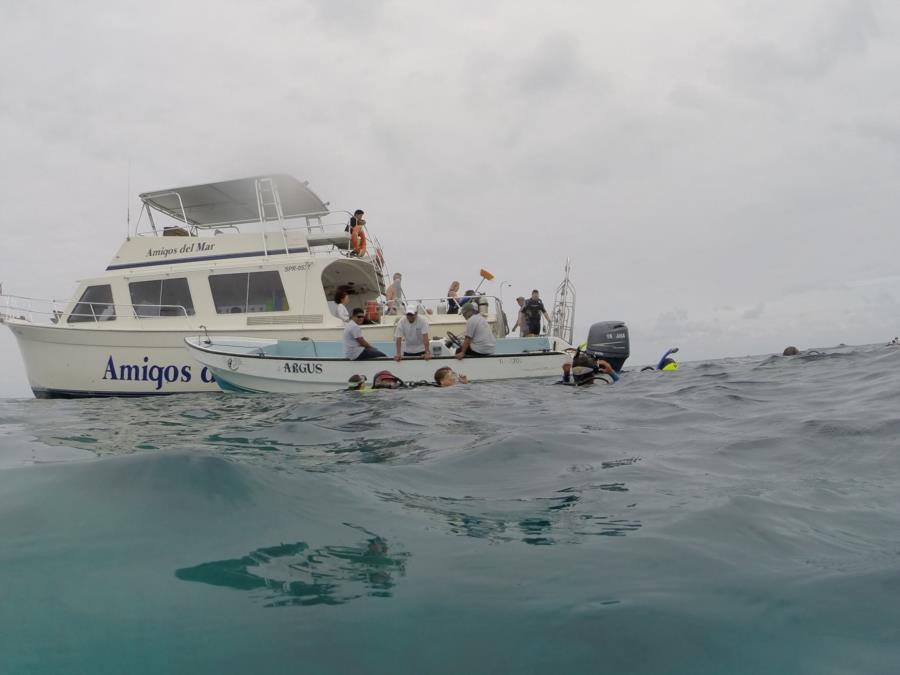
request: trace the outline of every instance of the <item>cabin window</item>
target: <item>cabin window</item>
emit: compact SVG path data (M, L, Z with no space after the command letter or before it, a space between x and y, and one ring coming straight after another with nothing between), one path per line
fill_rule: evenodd
M136 316L143 317L194 316L194 309L187 279L183 278L174 278L148 281L130 282L129 289L132 303Z
M213 275L208 278L217 314L287 311L289 307L279 273L275 271Z
M103 321L115 320L116 314L110 285L97 285L87 287L67 319L68 323Z

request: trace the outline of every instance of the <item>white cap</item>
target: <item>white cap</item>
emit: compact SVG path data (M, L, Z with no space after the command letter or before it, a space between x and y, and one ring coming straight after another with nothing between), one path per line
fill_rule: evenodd
M418 304L415 302L411 302L406 304L406 314L418 314Z

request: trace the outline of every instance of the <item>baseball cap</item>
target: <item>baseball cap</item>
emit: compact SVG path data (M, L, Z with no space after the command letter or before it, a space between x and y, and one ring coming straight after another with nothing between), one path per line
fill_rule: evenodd
M416 302L407 303L405 313L408 314L417 314L418 310L418 306Z
M478 308L475 302L469 302L464 304L461 308L461 312L464 314L468 312L474 313L478 311Z

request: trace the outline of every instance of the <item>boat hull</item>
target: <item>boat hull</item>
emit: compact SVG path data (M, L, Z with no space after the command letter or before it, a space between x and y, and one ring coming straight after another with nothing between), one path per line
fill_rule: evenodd
M177 331L78 329L7 319L5 323L16 337L32 391L37 398L65 398L119 396L146 396L219 391L212 372L192 359L185 348L185 337L198 335L198 329ZM256 336L273 340L299 337L305 333L294 329L245 332L245 337ZM317 339L340 339L340 330L306 331ZM392 337L393 326L380 326L368 333L374 339ZM450 327L462 332L463 325Z
M529 378L546 378L559 376L562 365L570 358L561 351L549 351L501 354L489 357L469 358L458 360L452 356L433 357L429 360L408 358L398 362L391 358L357 361L337 359L274 356L248 353L248 341L231 345L219 343L203 344L203 339L187 338L186 343L192 357L214 376L219 387L226 391L289 393L322 392L345 389L351 376L357 374L366 376L368 382L372 382L376 373L386 369L405 382L434 382L434 371L443 366L449 366L472 382Z

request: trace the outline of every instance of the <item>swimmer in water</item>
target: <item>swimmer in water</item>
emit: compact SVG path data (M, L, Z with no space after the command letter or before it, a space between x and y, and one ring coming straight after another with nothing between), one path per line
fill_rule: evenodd
M619 375L607 361L600 359L595 359L585 352L577 351L572 362L563 364L563 375L558 384L562 384L574 386L582 386L594 383L597 378L610 385L619 380Z
M373 388L367 385L367 379L365 375L355 374L348 379L348 384L347 389L353 391L369 391Z
M468 378L464 375L459 375L449 367L444 366L435 371L434 376L435 385L439 387L449 387L458 384L468 384Z
M679 366L677 362L670 355L676 353L680 350L678 347L673 347L666 351L661 358L655 368L652 366L647 366L641 369L641 373L649 370L666 371L678 370Z

